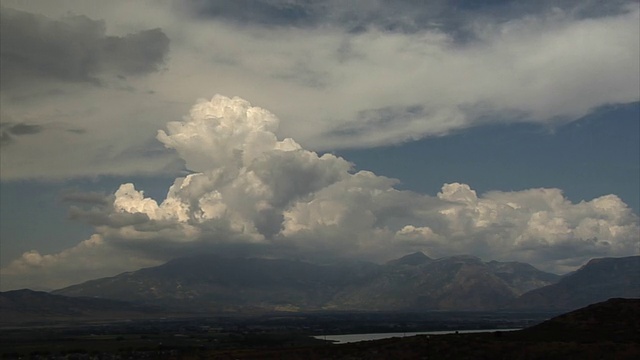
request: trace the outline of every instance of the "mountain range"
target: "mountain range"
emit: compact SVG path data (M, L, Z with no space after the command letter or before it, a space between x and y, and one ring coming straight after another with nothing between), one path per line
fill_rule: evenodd
M346 262L330 264L316 264L297 260L245 258L231 258L215 255L203 255L172 260L162 265L91 281L57 290L53 294L75 297L86 297L119 300L193 312L307 311L333 310L340 311L416 311L439 310L570 310L614 297L640 297L640 256L594 259L575 272L563 277L538 270L529 264L514 262L483 261L476 257L464 255L433 259L419 252L382 264L363 262Z
M11 324L31 324L69 321L69 319L78 320L109 320L121 318L153 318L167 315L165 309L115 300L95 298L71 297L56 295L41 291L35 291L27 289L0 292L0 324L4 325Z

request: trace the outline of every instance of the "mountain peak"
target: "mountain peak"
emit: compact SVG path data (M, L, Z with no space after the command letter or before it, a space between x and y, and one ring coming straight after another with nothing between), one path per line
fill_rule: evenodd
M432 260L431 258L427 256L422 252L418 251L408 255L406 255L398 259L392 260L387 263L389 265L411 265L413 266L423 264Z

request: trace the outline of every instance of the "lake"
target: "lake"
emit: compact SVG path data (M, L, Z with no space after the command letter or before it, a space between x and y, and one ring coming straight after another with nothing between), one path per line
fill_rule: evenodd
M336 344L343 344L364 341L378 340L387 338L400 337L408 337L418 335L437 335L452 334L457 332L461 334L476 333L502 331L515 331L521 329L483 329L481 330L455 330L437 331L415 332L384 333L354 334L332 335L327 335L315 336L316 339L331 341Z

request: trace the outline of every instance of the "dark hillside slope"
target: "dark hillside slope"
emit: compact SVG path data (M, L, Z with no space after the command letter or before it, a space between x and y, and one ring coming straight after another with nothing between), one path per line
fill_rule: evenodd
M524 294L511 305L511 309L531 309L570 310L580 308L595 303L604 301L613 298L640 298L640 256L617 258L601 258L592 260L575 272L563 278L557 283L536 289Z
M570 342L574 341L585 342L607 341L618 342L628 342L633 341L640 342L640 299L613 298L606 301L598 303L561 315L519 332L519 336L527 339L541 341L563 341Z

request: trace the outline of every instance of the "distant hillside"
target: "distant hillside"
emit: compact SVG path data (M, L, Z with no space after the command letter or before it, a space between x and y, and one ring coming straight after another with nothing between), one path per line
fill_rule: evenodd
M0 325L15 324L40 323L58 321L102 319L152 316L162 313L159 309L150 307L131 304L126 302L104 299L69 297L25 289L5 292L0 292Z
M414 253L382 265L364 262L349 262L327 265L280 259L259 259L229 258L213 255L205 255L173 260L163 265L95 280L58 290L53 293L69 296L97 297L132 301L203 312L254 311L365 310L484 310L500 308L531 288L550 284L558 280L559 276L540 271L527 264L515 263L484 262L473 256L457 256L433 260L421 253Z
M55 291L54 293L70 296L88 296L148 303L194 311L213 312L262 310L293 311L304 309L318 309L333 296L336 291L347 284L357 283L377 274L378 265L368 263L351 263L347 265L318 265L300 261L285 260L230 258L213 255L201 255L193 257L176 259L159 266L121 274L114 277L94 280Z
M522 330L519 335L530 340L561 341L579 341L583 342L598 341L610 341L617 342L640 341L640 299L633 299L613 298L604 302L596 303L580 309L559 316L527 329Z
M498 277L508 284L513 291L518 295L551 284L558 282L562 278L558 275L541 271L529 264L518 262L506 262L490 261L487 264L495 276Z
M578 270L569 275L564 277L557 283L536 289L524 294L510 305L511 309L534 309L567 310L575 309L613 298L640 298L640 256L633 256L629 257L593 259Z

